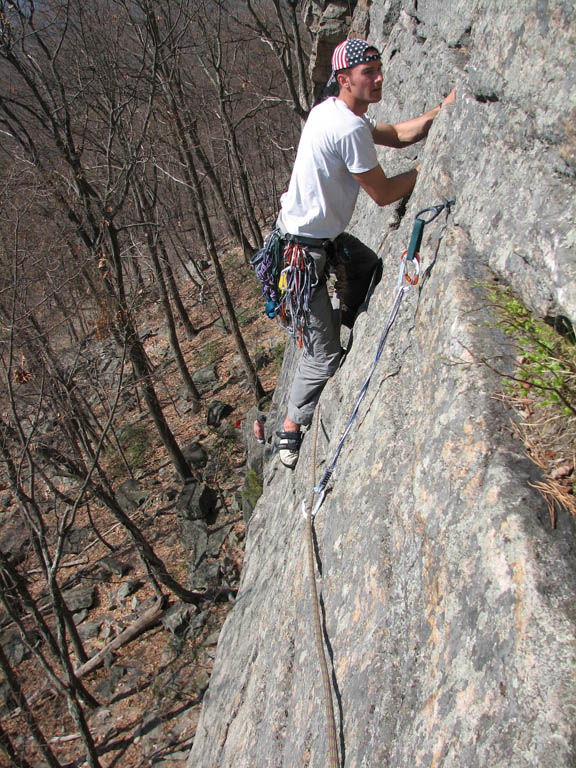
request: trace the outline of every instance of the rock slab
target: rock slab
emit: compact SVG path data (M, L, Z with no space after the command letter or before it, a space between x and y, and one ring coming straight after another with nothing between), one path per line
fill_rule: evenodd
M576 581L573 520L562 513L554 530L542 497L530 486L540 477L510 428L510 414L495 396L502 382L479 362L483 357L512 365L502 334L490 327L480 284L500 276L541 316L576 318L575 201L576 136L574 132L576 13L573 4L558 1L515 4L465 0L410 2L376 0L370 7L370 36L383 52L385 95L375 117L397 123L434 106L456 81L457 103L441 112L425 144L399 151L381 150L382 165L390 176L422 162L418 184L407 206L382 211L365 198L358 205L352 229L383 258L383 277L355 328L350 354L320 399L319 472L331 456L370 367L395 293L399 257L407 247L415 213L445 199L456 199L453 216L427 226L421 251L423 280L407 293L315 523L326 629L333 672L335 708L341 764L349 767L567 768L576 764L575 731ZM311 438L307 434L296 472L287 472L268 454L264 492L250 520L240 595L220 635L215 666L188 765L195 768L273 766L323 768L329 764L323 693L313 634L301 503L311 484ZM276 395L276 414L282 417L294 360L289 350Z

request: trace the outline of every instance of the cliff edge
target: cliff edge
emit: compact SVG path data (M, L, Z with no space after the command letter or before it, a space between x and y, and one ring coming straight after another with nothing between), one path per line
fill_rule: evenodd
M383 261L383 275L355 326L348 356L321 396L317 478L331 456L369 370L394 297L400 256L408 246L415 213L449 198L457 201L449 218L442 215L424 229L421 283L407 292L315 523L325 628L331 659L341 765L353 767L490 766L557 768L576 765L575 729L576 591L574 520L561 512L553 529L545 502L532 486L541 476L511 428L511 411L495 396L503 382L482 360L495 360L509 369L513 353L507 340L489 320L482 285L496 278L510 286L538 316L576 319L576 119L575 8L570 2L521 3L376 0L369 9L369 37L383 52L384 96L373 115L394 123L433 107L456 83L456 105L441 111L426 142L403 151L382 150L381 165L390 175L422 162L418 183L406 207L379 209L363 195L351 230L376 250ZM313 633L302 502L310 487L312 439L307 433L296 472L285 470L274 456L267 462L265 490L250 520L241 590L220 636L216 662L188 765L198 768L316 767L329 765L323 692ZM282 414L295 355L289 349L274 403Z

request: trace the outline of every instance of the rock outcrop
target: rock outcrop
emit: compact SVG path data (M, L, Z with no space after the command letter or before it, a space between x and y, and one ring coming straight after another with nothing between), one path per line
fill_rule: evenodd
M341 764L356 768L436 766L561 768L576 764L575 732L576 692L574 680L576 596L574 520L561 514L553 530L543 498L529 485L540 477L510 427L511 414L495 395L502 383L480 359L511 363L504 337L488 323L480 285L498 275L540 316L576 318L575 112L574 5L565 2L423 1L378 0L370 7L369 36L383 52L385 95L375 117L397 123L436 105L455 82L457 104L441 111L425 144L380 154L383 167L390 175L422 162L418 184L406 208L380 209L363 197L351 229L376 250L383 259L383 276L356 324L348 358L320 398L319 471L327 464L369 369L396 290L396 274L417 211L448 198L457 200L452 216L427 226L421 250L425 279L407 293L315 524L326 632L334 675L335 705ZM217 658L189 762L195 768L326 767L329 763L323 692L314 642L301 503L311 484L312 435L306 435L297 471L288 473L273 456L267 463L264 492L250 520L241 589L219 639ZM276 408L282 414L295 355L290 350L277 391Z

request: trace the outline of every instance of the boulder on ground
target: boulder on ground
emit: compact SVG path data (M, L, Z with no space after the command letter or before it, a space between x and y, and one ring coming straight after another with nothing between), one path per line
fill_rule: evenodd
M197 371L192 374L192 379L200 394L204 394L212 390L219 380L215 364L211 364Z
M66 605L72 614L86 609L88 610L94 607L96 603L96 589L93 585L86 587L80 587L63 593L63 597Z
M232 406L221 401L215 399L208 408L207 419L207 424L210 426L218 427L223 419L230 414L233 410Z
M208 454L206 450L198 440L195 440L181 450L190 467L194 469L200 469L206 466L208 459Z
M133 512L147 499L147 493L140 483L136 480L131 479L122 483L117 489L116 494L118 500L125 512Z

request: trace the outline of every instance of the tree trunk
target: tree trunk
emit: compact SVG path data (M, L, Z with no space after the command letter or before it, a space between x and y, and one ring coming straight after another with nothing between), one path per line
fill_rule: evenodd
M139 388L143 395L148 411L151 416L163 444L166 449L177 472L184 482L194 476L176 440L165 419L162 408L151 380L146 357L143 353L142 344L132 335L128 348L129 357L138 380Z
M31 766L24 757L19 755L12 743L8 734L5 732L0 722L0 746L8 756L11 761L11 764L17 768L32 768Z
M168 425L151 379L151 370L149 361L142 344L132 323L124 291L120 249L115 228L111 224L108 229L119 294L118 307L116 313L116 321L121 329L126 340L128 356L132 365L149 412L153 420L161 440L167 451L176 470L183 481L193 477L191 470L173 434Z
M145 226L145 232L147 245L160 291L161 300L168 331L169 342L182 379L192 399L193 412L198 412L200 408L200 395L187 366L179 342L163 270L158 254L158 248L157 237L150 226ZM136 201L142 221L146 221L151 215L151 209L143 200L142 190L138 189L136 193Z
M0 644L0 667L20 709L23 717L41 754L51 768L62 768L49 746L45 737L37 723L35 718L29 706L16 676Z
M173 269L168 256L164 243L160 240L159 245L163 259L162 265L166 278L170 295L179 315L188 338L191 339L195 337L198 332L193 326L177 286Z
M179 133L178 146L188 183L195 193L192 201L195 209L195 218L200 221L205 249L215 269L217 288L221 299L222 305L232 333L251 389L257 402L263 397L265 393L247 349L240 329L216 250L213 234L197 171L192 154L188 145L187 136L179 122L178 113L176 113L175 120Z
M240 219L231 209L222 189L222 186L210 162L202 149L202 144L196 131L195 126L189 124L188 130L193 143L195 154L205 175L206 175L214 193L231 235L238 243L242 249L245 256L253 252L254 248L243 231Z

